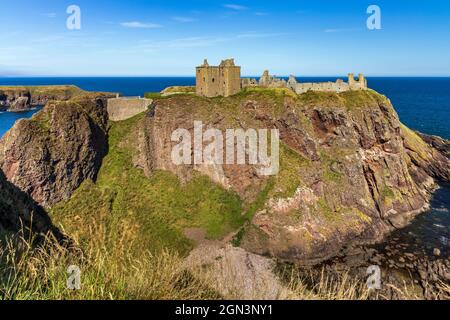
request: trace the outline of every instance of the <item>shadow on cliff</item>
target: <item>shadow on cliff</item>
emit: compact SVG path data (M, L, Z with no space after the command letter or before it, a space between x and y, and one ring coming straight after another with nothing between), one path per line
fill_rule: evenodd
M36 203L29 195L22 191L7 180L3 172L0 169L0 235L6 235L10 234L28 239L33 239L32 244L37 245L43 242L47 238L55 239L58 243L69 246L71 242L69 238L62 233L57 227L53 225L51 219L43 207Z

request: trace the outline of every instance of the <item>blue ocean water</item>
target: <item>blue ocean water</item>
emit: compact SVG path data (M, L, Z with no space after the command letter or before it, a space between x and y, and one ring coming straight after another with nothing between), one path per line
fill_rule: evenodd
M41 108L38 108L24 112L0 112L0 138L12 127L17 120L24 118L31 118L34 113L38 112Z
M402 122L411 128L429 134L439 135L450 140L450 128L449 124L450 118L450 78L423 78L376 77L368 79L369 87L389 97L398 113ZM89 91L101 91L118 92L126 96L143 96L145 92L158 92L171 85L195 85L195 78L191 77L88 77L15 78L0 78L0 85L53 85L72 84ZM4 133L17 116L9 114L0 114L0 137ZM335 81L337 77L306 77L297 79L302 82L325 81ZM30 114L20 114L25 118Z

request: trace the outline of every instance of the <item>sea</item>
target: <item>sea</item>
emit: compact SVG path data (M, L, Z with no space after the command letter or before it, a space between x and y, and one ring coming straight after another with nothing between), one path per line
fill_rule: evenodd
M367 77L369 87L385 95L390 99L402 122L409 127L427 134L437 135L450 140L450 77L406 77ZM92 91L118 92L125 96L142 96L147 92L158 92L169 86L175 85L180 86L195 85L195 77L48 77L44 78L34 77L4 78L0 77L0 86L5 85L75 85L85 90ZM450 184L442 184L440 189L436 192L432 201L430 210L414 220L410 226L399 231L397 236L414 242L426 248L427 252L431 252L433 248L439 248L443 254L450 254ZM0 112L0 137L13 126L18 119L30 117L41 108L37 108L26 112L18 113ZM303 77L298 79L299 82L311 82L334 81L340 77Z

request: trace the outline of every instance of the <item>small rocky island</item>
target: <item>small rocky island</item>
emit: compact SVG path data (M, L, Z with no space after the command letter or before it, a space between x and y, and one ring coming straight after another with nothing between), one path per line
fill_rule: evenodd
M189 257L187 261L224 268L226 264L217 264L218 260L239 257L229 261L245 274L259 271L271 279L275 263L291 264L297 267L316 266L341 256L348 248L381 242L391 231L404 227L416 216L428 208L430 199L440 181L450 182L449 141L418 134L403 125L388 98L368 88L363 75L359 81L316 86L306 91L291 79L290 85L267 75L261 82L240 79L240 71L232 61L225 61L218 67L210 67L206 62L197 69L197 87L166 89L162 94L154 93L146 95L151 101L139 101L131 114L120 113L120 121L112 121L108 113L108 97L97 94L85 94L54 96L31 93L23 96L3 92L3 101L19 101L27 99L27 103L47 103L32 119L19 121L0 141L0 187L7 192L0 196L0 231L18 232L23 221L34 234L56 233L58 239L62 238L54 223L63 226L67 237L88 251L89 239L105 231L105 244L120 248L137 259L145 248L153 250L173 249ZM204 126L225 130L229 128L272 128L280 131L280 173L275 176L261 176L254 165L217 165L177 166L170 160L173 143L171 133L180 127L192 132L194 121L202 121ZM450 281L449 257L440 257L439 267L421 282L412 281L411 286L426 298L443 298L438 283ZM114 100L114 108L120 108L121 101ZM141 109L144 102L150 104L146 111ZM216 277L227 274L216 269ZM367 254L367 249L356 249L360 253ZM39 213L35 219L30 218L33 212ZM419 269L409 268L410 272L417 273ZM268 290L267 298L274 298Z

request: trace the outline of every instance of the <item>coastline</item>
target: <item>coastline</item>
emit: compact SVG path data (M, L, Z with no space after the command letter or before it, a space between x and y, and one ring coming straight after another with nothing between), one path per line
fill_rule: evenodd
M380 260L383 264L392 259L387 255L383 254L378 250L372 248L377 245L384 246L385 242L391 235L393 231L399 230L404 228L411 224L415 218L422 214L430 208L430 202L434 194L439 188L438 184L430 178L420 181L421 188L420 190L424 192L422 196L426 197L426 203L420 208L415 210L403 211L397 214L388 211L389 218L385 219L381 219L373 224L373 230L367 230L361 235L353 239L342 249L337 252L331 253L328 257L323 257L319 260L315 261L310 260L311 264L306 264L296 263L296 265L302 265L302 267L311 266L318 268L325 266L330 266L333 268L337 266L344 267L351 265L359 265L358 273L365 269L366 265L375 259ZM418 269L422 270L428 262L418 259L412 270L417 273ZM194 99L190 102L198 102L197 98L177 95L166 100L174 100L181 99L180 103L186 99ZM387 270L389 273L394 270L396 265L392 264L392 269L390 266L391 262L387 262L388 265ZM342 259L346 261L345 263L339 262L335 263L336 260ZM370 241L370 235L375 235L379 238L374 238ZM434 275L427 273L425 280ZM273 257L279 261L283 261L282 257ZM397 121L393 113L392 116L391 121ZM413 148L408 151L415 152L418 150ZM428 163L419 163L421 167ZM100 144L107 145L106 140ZM91 106L93 111L97 109L93 106ZM382 149L380 155L384 155ZM361 256L361 251L363 258L354 256ZM386 213L382 210L381 214ZM382 110L391 110L386 108ZM158 133L155 130L153 134ZM378 148L379 144L374 146ZM254 109L259 110L256 106ZM342 238L337 240L343 241ZM187 104L192 106L192 103ZM39 109L34 107L34 110ZM325 118L324 122L327 122ZM400 142L396 140L394 142ZM417 147L415 144L413 147ZM328 241L334 241L332 239ZM347 110L346 112L351 112Z

